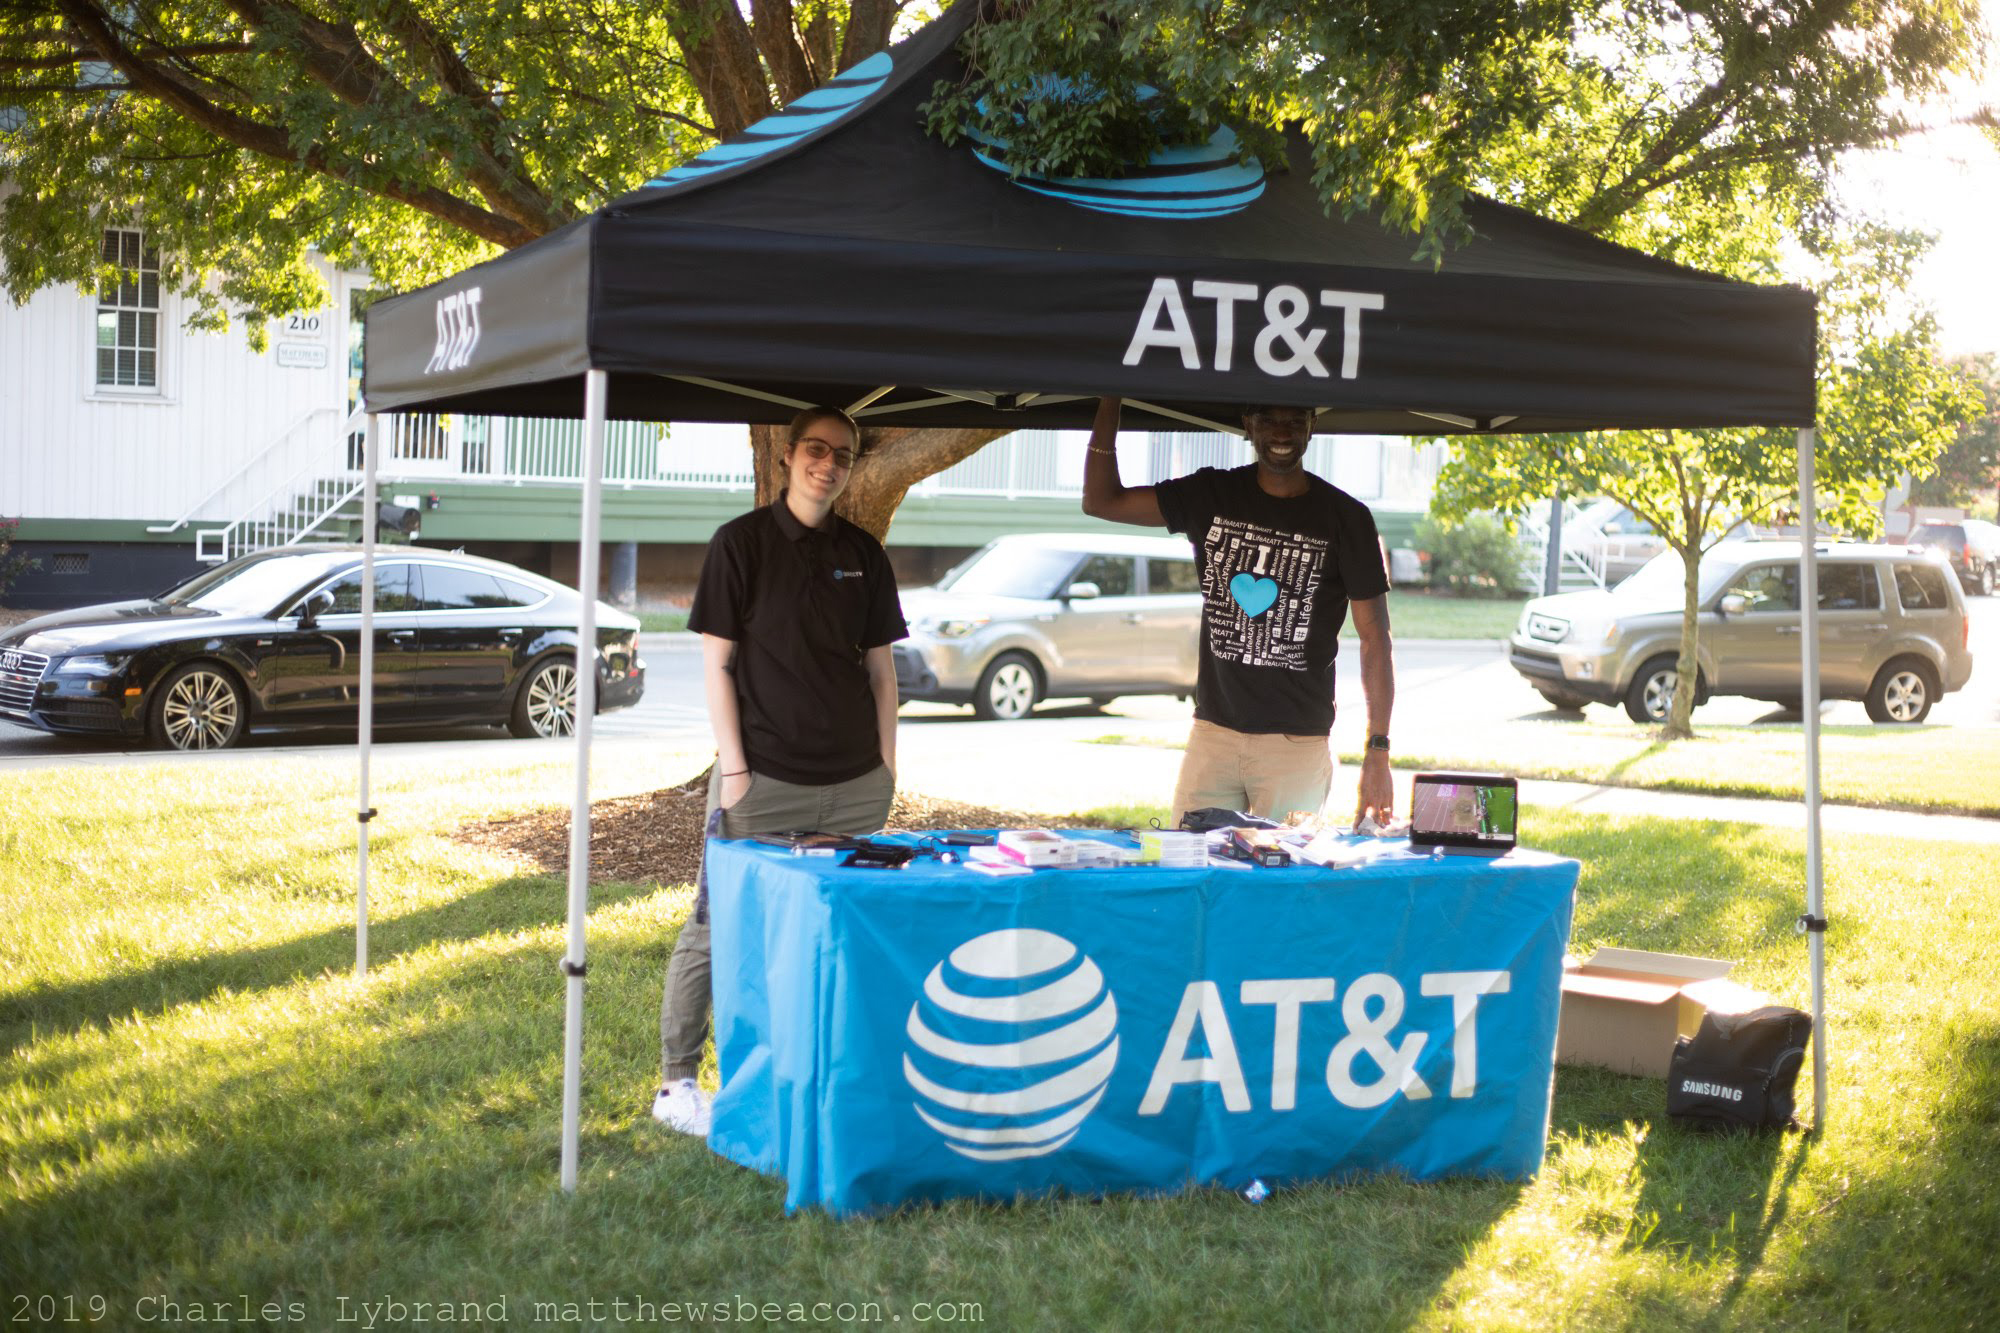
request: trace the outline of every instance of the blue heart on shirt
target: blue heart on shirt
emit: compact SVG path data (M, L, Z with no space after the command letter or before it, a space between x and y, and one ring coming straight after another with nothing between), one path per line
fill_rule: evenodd
M1258 577L1247 572L1234 575L1228 585L1232 597L1248 617L1255 618L1271 608L1277 599L1279 586L1271 579Z

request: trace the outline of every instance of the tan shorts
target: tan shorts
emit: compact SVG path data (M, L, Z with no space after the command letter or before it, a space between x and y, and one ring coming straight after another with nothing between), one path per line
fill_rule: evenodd
M1198 719L1192 725L1173 799L1172 822L1178 824L1185 811L1217 806L1284 821L1295 811L1316 816L1325 804L1331 785L1334 768L1329 736L1242 733Z

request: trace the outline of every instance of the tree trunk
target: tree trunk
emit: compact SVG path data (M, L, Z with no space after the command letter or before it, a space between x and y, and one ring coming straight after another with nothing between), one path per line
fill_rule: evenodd
M862 457L857 463L848 486L835 506L835 511L881 541L885 539L896 511L911 486L957 463L1009 431L1000 429L863 428ZM782 462L786 439L786 427L754 425L749 428L756 481L755 501L759 506L774 502L787 482Z
M1682 628L1677 667L1677 682L1668 719L1659 736L1664 740L1689 739L1693 737L1691 714L1695 699L1698 676L1698 649L1699 562L1702 548L1700 525L1691 519L1687 525L1686 542L1675 544L1684 562L1684 594Z

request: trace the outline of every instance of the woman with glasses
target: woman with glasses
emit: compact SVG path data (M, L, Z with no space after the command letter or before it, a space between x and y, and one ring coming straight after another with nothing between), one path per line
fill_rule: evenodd
M845 411L823 405L801 411L791 422L783 462L788 482L776 501L721 526L708 547L689 618L689 629L701 635L704 684L718 754L707 795L707 832L722 837L810 831L865 835L884 826L893 797L897 694L891 644L907 635L892 569L879 541L832 511L850 479L860 443L857 424ZM707 882L703 871L693 917L683 926L668 964L661 1019L663 1082L652 1107L655 1118L680 1132L708 1135L710 1100L695 1081L711 1013Z

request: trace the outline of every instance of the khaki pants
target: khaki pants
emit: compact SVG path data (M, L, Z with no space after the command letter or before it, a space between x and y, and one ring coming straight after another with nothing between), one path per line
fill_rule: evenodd
M1326 804L1334 769L1329 736L1242 733L1198 719L1192 725L1173 799L1172 821L1176 826L1186 811L1217 806L1284 822L1294 811L1316 816Z
M753 772L749 789L735 805L721 812L719 837L740 838L759 833L818 831L845 834L867 834L879 831L885 823L893 798L894 776L885 764L850 781L822 786L798 785ZM710 937L704 876L695 911L682 928L668 963L661 1012L662 1068L665 1083L695 1076L707 1038L712 1005ZM710 827L720 800L721 780L719 763L711 775L704 828Z

